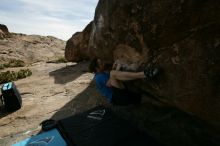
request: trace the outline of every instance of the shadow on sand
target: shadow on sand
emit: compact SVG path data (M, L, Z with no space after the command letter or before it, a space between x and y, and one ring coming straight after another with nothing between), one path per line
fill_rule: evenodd
M91 82L90 84L85 90L74 97L70 97L73 98L73 99L64 106L50 118L55 119L57 119L56 120L64 118L70 116L77 114L75 113L80 113L87 110L92 108L93 107L100 105L109 105L106 101L98 92L95 88L95 86L94 82Z
M88 71L87 65L88 67L88 62L81 62L75 65L67 66L51 72L48 74L53 77L54 77L55 81L55 84L64 84L70 82L74 80L78 77L84 73Z

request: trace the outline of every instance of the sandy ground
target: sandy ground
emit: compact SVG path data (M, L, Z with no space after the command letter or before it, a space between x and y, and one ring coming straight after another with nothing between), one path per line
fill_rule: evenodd
M61 64L50 63L38 62L27 68L32 69L33 75L27 78L16 81L14 81L22 97L23 105L21 109L15 112L11 113L6 113L2 111L0 114L0 146L7 146L17 142L20 140L35 134L39 132L41 128L40 124L43 120L51 118L58 119L66 117L85 110L95 106L100 103L105 101L97 92L94 88L94 83L91 83L93 76L93 74L87 72L87 62L83 62L78 64L74 63L59 63Z

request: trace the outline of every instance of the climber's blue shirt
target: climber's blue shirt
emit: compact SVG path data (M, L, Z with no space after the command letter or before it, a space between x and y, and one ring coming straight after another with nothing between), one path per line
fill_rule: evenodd
M110 103L112 100L112 89L110 87L106 86L106 84L110 77L110 74L106 72L102 72L100 73L96 73L94 77L95 82L96 80L96 85L98 89L101 93L101 94L107 98Z

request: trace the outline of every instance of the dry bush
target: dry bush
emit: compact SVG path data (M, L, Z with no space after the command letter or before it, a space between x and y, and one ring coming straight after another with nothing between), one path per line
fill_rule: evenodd
M22 70L24 69L20 70L17 72L11 71L1 72L0 75L0 84L9 82L18 80L19 79L25 78L32 75L32 74L31 70L27 69Z

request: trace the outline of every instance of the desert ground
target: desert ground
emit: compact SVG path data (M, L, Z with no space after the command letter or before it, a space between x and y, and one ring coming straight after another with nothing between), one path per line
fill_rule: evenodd
M13 71L18 71L24 69L29 69L32 71L32 75L26 78L15 81L14 82L18 89L22 98L22 108L12 113L7 113L0 105L0 146L8 146L21 140L36 134L41 130L40 123L47 119L58 119L70 116L88 109L105 102L104 98L99 95L95 89L94 83L92 81L94 75L88 72L88 61L77 63L72 62L64 63L54 63L54 60L64 59L64 51L66 42L56 38L49 36L28 35L11 33L9 38L0 39L0 64L4 64L11 60L21 60L25 62L25 66L23 67L5 68L0 70L0 72Z
M0 116L0 145L5 146L15 143L20 140L35 134L39 132L41 129L40 123L44 120L52 118L53 119L58 119L66 117L85 110L95 106L96 105L106 101L101 99L103 98L94 89L94 83L92 82L93 74L87 72L87 62L78 63L58 63L60 64L52 63L39 62L31 65L28 68L32 70L32 76L14 82L22 96L23 104L21 109L12 113L6 113L5 111L1 111Z

